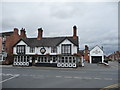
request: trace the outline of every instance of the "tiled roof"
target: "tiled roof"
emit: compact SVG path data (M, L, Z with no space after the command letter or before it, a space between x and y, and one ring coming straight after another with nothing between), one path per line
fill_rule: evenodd
M50 45L50 47L59 45L60 43L66 39L67 39L73 43L74 45L78 46L78 37L75 41L73 38L74 37L48 37L44 38L40 39L42 40L37 40L37 38L27 38L22 40L28 45L32 47L40 46L49 47Z
M11 32L4 32L0 33L0 36L4 37L5 36L9 36L13 34L13 31L9 31Z

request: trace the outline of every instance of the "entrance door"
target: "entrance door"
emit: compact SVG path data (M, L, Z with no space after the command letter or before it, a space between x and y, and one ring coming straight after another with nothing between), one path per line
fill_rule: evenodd
M102 56L92 56L92 63L97 63L102 62Z

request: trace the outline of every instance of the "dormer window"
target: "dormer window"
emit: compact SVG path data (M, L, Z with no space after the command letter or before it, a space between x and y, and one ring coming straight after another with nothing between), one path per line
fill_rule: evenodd
M30 47L30 53L34 53L35 51L35 47Z

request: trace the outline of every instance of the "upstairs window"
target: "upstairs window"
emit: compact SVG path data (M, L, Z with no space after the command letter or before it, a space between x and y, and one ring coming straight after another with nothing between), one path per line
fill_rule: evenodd
M62 54L68 55L71 54L71 44L62 44L61 50Z
M57 53L57 47L51 47L51 53Z
M35 47L30 47L30 53L34 53L35 51Z
M17 45L16 53L19 54L25 54L25 45Z

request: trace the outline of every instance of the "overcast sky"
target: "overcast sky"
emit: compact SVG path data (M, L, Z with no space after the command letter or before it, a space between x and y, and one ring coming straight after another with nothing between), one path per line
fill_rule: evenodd
M94 47L96 45L103 46L106 54L112 53L117 50L118 50L118 3L116 2L55 2L57 3L49 2L23 2L9 2L5 3L2 3L2 28L0 28L3 31L12 31L15 26L19 29L23 28L22 27L26 29L27 37L37 37L37 28L42 27L44 31L44 37L50 37L67 36L72 36L72 28L75 24L76 25L78 29L77 34L79 37L80 45L80 49L84 49L84 45L88 44L87 45L91 48L90 49Z

